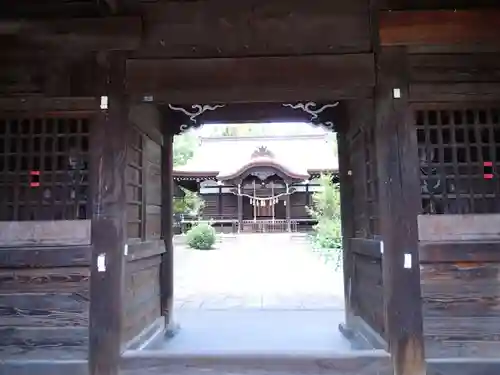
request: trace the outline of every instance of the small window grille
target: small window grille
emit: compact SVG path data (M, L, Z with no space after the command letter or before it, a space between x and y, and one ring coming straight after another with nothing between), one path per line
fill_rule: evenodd
M143 135L134 127L132 127L129 136L127 152L127 161L126 174L127 180L126 184L127 204L127 234L129 238L142 238L144 235L144 230L143 193L144 166L143 163Z
M424 214L449 214L500 213L500 182L497 172L500 165L500 106L476 107L454 107L449 106L438 106L415 108L414 117L417 132L418 152L420 167L422 210Z
M85 219L90 217L88 170L89 166L89 118L49 117L11 117L1 116L0 121L0 221L66 220Z

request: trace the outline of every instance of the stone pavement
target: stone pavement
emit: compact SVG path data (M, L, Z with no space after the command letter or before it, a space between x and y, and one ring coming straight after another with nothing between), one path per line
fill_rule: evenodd
M326 309L343 310L344 304L342 274L333 270L332 266L327 265L310 249L310 245L305 241L292 239L289 234L241 234L232 239L224 239L214 250L204 251L190 249L183 245L177 244L175 250L175 306L177 310L223 310L246 309L281 310L322 310Z

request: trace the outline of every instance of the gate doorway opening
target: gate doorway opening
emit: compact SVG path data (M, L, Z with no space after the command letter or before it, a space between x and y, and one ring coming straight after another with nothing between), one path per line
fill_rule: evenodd
M177 230L174 236L173 319L175 334L171 337L152 340L143 350L163 350L169 353L241 353L283 354L293 352L344 352L359 349L374 349L366 340L347 338L337 329L345 320L344 285L342 264L338 154L335 130L332 123L313 125L309 123L274 122L233 124L211 123L174 137L173 165L174 191L174 226ZM187 239L196 226L208 224L217 232L216 242L211 250L190 249ZM316 110L335 109L336 104L316 105ZM319 228L324 242L316 241L318 218L323 226ZM331 211L331 219L318 210ZM329 230L324 226L336 226Z

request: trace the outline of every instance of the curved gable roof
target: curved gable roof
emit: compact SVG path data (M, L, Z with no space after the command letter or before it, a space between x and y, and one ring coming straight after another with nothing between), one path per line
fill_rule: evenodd
M211 173L223 176L248 168L265 165L277 168L279 165L282 173L304 175L311 171L327 171L334 172L338 171L338 162L335 145L328 141L327 134L312 134L310 135L261 137L213 137L201 138L200 146L195 151L194 157L184 166L175 168L174 173L180 175L188 174L193 175ZM255 153L253 160L251 155L260 148L264 148L272 155L267 155L268 159L256 159ZM261 154L262 158L266 156ZM252 160L254 164L250 165ZM270 161L274 160L274 164Z
M257 156L259 157L254 157L246 163L238 168L232 170L222 171L216 177L221 180L226 180L235 178L254 168L263 167L268 167L274 169L291 178L304 180L309 178L309 173L305 170L299 170L291 168L281 163L273 157L265 156Z

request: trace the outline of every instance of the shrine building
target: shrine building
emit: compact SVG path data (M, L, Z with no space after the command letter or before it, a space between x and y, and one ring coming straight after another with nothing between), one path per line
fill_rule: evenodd
M267 136L227 137L202 137L193 158L185 165L174 169L174 179L179 186L199 193L204 202L201 214L202 219L212 221L217 229L241 232L273 232L307 230L317 221L309 215L308 207L312 205L312 194L320 189L319 178L321 174L328 174L336 178L338 171L338 162L335 143L331 141L327 133ZM314 149L314 153L309 152Z

